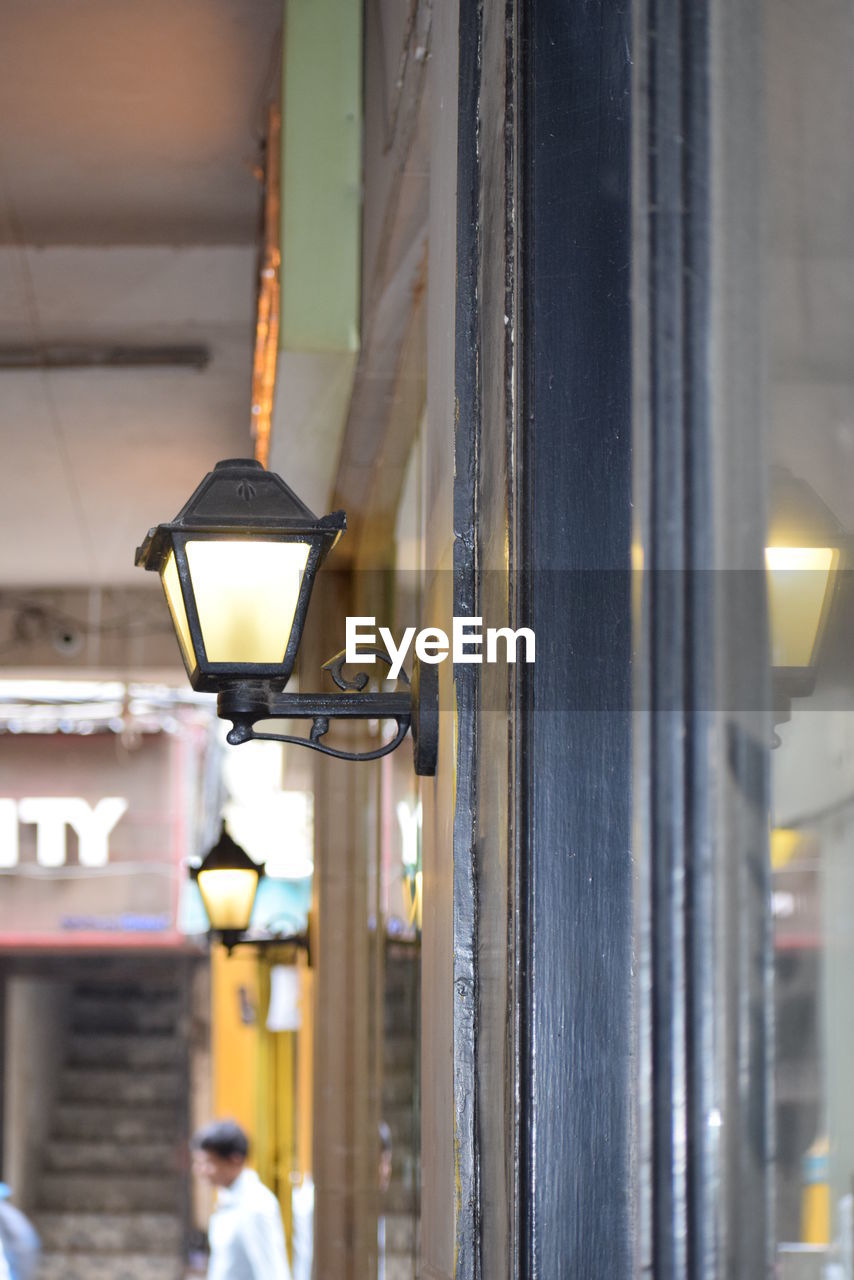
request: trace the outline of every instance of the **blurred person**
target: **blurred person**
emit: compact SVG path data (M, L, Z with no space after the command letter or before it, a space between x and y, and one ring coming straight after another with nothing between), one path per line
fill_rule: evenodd
M222 1120L211 1123L197 1132L192 1140L194 1173L218 1190L217 1204L209 1223L210 1262L207 1275L209 1280L291 1280L279 1204L272 1192L261 1183L257 1173L246 1167L249 1145L247 1135L233 1120Z
M377 1280L385 1280L386 1274L386 1221L384 1207L385 1194L390 1187L392 1172L392 1140L391 1131L387 1123L381 1120L378 1126L379 1147L378 1184L381 1201L381 1211L378 1216L377 1229L378 1263Z
M313 1180L310 1174L305 1174L300 1185L294 1188L292 1195L293 1221L292 1236L292 1264L293 1280L312 1280L313 1254L313 1234L315 1193Z
M10 1203L11 1189L4 1183L0 1182L0 1280L33 1280L37 1272L40 1253L40 1242L37 1233L25 1215Z

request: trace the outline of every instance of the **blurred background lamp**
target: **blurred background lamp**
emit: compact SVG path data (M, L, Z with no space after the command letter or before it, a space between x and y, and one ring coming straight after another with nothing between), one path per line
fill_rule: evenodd
M264 873L264 867L254 862L238 844L232 840L223 824L219 840L207 854L199 867L191 869L191 878L197 882L212 933L220 936L229 953L248 928L259 882Z

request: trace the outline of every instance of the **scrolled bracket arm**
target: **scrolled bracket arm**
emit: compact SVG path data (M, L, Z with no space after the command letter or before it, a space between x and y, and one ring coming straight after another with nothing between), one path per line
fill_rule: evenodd
M430 777L436 773L438 738L438 679L435 667L419 668L416 660L412 681L402 672L399 681L407 688L390 692L363 692L371 677L363 671L350 678L345 675L346 655L343 651L323 665L341 693L273 693L261 684L241 683L219 693L217 705L218 715L233 724L226 738L231 745L238 745L248 741L272 741L303 746L333 758L351 761L375 761L395 750L412 731L415 772ZM350 752L334 747L323 741L331 720L393 720L397 729L392 738L373 750ZM255 729L260 723L277 720L311 720L311 726L307 735L276 733ZM363 651L362 658L369 652L391 667L390 655L379 649Z
M270 741L303 746L332 758L350 761L369 761L378 759L394 751L403 741L410 729L410 720L397 720L397 730L393 738L376 749L369 751L351 752L332 747L322 741L322 734L318 732L314 726L308 737L304 736L262 732L256 732L253 728L247 733L242 726L238 731L237 726L227 735L230 743L249 741Z
M345 650L340 652L323 664L322 670L328 671L337 687L343 691L364 691L370 680L370 675L362 670L349 680L344 674L344 669L348 664ZM370 655L380 659L391 669L392 660L386 651L379 648L372 647L360 650L360 660ZM401 670L397 681L409 686L409 678L405 671Z

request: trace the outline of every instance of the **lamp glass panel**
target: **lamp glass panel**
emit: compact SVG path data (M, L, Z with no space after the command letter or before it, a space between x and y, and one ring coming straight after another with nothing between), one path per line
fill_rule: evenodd
M167 561L161 573L162 583L175 630L185 662L190 672L194 671L197 665L192 643L174 552L170 551Z
M308 543L253 540L190 540L185 547L207 660L212 663L241 664L278 664L284 660L310 548Z
M198 885L212 929L244 931L248 926L259 879L257 871L247 868L221 868L198 872Z
M831 547L776 547L765 547L773 666L777 668L806 668L811 665L829 584L839 550Z

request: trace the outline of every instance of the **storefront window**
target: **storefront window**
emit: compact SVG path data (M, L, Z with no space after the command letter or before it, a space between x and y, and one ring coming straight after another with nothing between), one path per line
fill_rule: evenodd
M764 194L766 391L769 597L775 719L772 753L771 863L775 998L775 1202L778 1275L784 1280L799 1277L852 1277L854 1150L854 698L852 563L854 508L854 175L850 159L854 106L854 9L828 0L810 6L769 0L764 10Z

